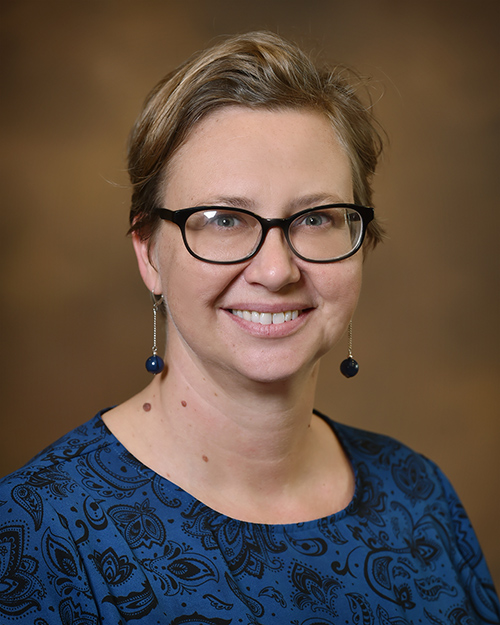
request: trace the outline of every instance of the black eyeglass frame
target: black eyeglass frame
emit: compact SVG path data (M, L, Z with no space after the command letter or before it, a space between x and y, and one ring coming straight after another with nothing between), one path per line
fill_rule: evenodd
M288 245L292 252L299 258L307 262L318 263L328 263L337 262L353 256L360 248L364 240L368 224L374 219L374 208L348 203L335 203L302 210L286 218L264 218L248 210L229 206L203 206L181 209L173 211L165 208L155 208L154 212L163 220L169 221L177 225L181 231L185 247L192 256L201 261L213 264L237 264L247 261L256 256L262 247L270 228L279 227L283 232ZM208 210L222 210L245 214L251 216L259 222L262 230L260 241L255 249L249 254L243 258L235 261L226 261L210 260L197 255L190 247L187 241L185 230L186 222L192 214ZM361 216L362 230L358 243L352 251L338 258L317 260L307 258L298 253L290 241L289 234L290 225L298 218L306 214L329 208L348 208L356 211Z

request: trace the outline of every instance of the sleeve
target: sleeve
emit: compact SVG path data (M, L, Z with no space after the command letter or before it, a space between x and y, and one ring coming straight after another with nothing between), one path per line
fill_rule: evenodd
M500 605L493 581L476 535L468 516L456 492L448 479L436 465L432 463L438 478L443 488L451 518L452 525L454 529L454 542L456 546L460 573L468 590L470 600L482 623L495 624L500 624Z
M92 625L100 623L98 610L91 589L91 584L73 537L69 531L64 516L45 503L37 491L28 484L5 480L0 484L0 622L21 624L52 625L56 623L83 623Z

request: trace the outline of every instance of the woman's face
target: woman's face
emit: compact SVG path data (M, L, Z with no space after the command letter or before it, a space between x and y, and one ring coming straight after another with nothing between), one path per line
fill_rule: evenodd
M328 351L343 334L355 308L360 288L362 259L361 251L344 261L327 264L310 263L297 258L288 247L281 229L271 228L259 253L249 261L232 265L214 265L195 259L184 247L180 230L174 223L162 222L151 251L152 265L148 262L146 244L134 239L142 275L149 289L164 294L167 306L167 361L170 367L187 360L205 373L229 375L257 381L272 382L310 373L320 357ZM353 202L353 195L350 164L326 118L318 113L293 110L270 111L234 106L216 111L200 122L169 164L162 206L174 210L196 206L217 205L245 208L267 218L286 217L302 209L337 202ZM296 318L286 321L290 311L299 311ZM233 311L248 311L253 314L242 317Z

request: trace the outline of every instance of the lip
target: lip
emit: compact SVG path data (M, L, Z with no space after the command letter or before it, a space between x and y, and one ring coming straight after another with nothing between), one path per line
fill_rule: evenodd
M235 323L241 328L254 336L272 338L278 338L285 337L294 333L304 324L314 308L304 308L303 305L266 305L261 306L253 304L243 306L239 305L222 309L229 317L231 321ZM282 323L276 323L262 324L247 320L233 313L234 310L238 310L255 311L261 313L268 313L275 314L284 313L290 311L298 311L299 313L295 319L291 319Z

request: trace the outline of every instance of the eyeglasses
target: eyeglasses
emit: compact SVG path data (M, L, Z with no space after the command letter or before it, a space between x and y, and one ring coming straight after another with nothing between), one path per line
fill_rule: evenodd
M154 209L160 218L175 223L181 230L185 246L191 255L200 260L216 264L229 264L242 262L250 259L259 252L270 229L277 227L282 230L289 246L295 255L306 261L317 263L330 263L350 257L358 251L362 244L368 223L375 217L373 208L343 203L305 209L286 218L263 218L245 209L216 206L207 206L183 209L174 211L164 208Z

